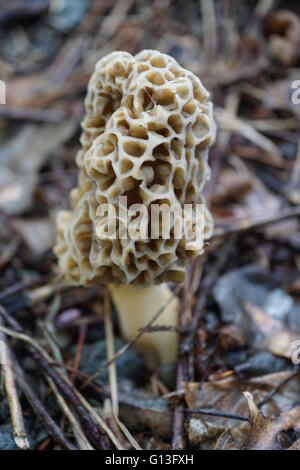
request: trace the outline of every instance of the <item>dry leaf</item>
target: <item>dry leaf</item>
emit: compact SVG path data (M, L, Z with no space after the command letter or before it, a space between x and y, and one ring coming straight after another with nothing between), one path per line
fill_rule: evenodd
M246 311L266 338L260 346L262 348L266 349L274 354L290 359L293 351L292 349L292 345L295 341L300 339L300 331L298 334L289 330L289 329L285 327L281 321L271 317L265 313L263 309L259 308L248 303L245 306Z

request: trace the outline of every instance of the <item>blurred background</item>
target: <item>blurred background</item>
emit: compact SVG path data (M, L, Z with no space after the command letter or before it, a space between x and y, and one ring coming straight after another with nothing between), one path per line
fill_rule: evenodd
M182 65L197 74L212 94L219 133L215 148L211 153L212 179L206 191L217 221L227 222L231 219L277 214L284 204L297 204L299 200L299 162L296 158L299 139L299 121L300 106L297 100L297 79L299 75L299 51L300 25L296 2L290 1L225 1L113 0L94 1L82 0L2 0L0 4L0 79L6 86L6 105L0 105L0 208L10 219L35 254L43 254L54 243L53 214L61 206L67 207L69 190L76 183L76 170L74 157L79 146L80 124L84 111L84 98L89 78L97 61L111 51L121 49L134 54L145 48L154 48L171 55ZM297 101L292 102L293 92ZM9 237L12 245L14 237Z
M173 392L186 399L185 406L191 409L215 405L219 409L247 416L247 403L240 392L245 389L250 390L259 403L275 388L290 380L288 388L269 398L264 410L272 419L299 402L300 385L297 366L291 362L291 345L300 335L300 120L300 3L292 0L22 0L0 1L0 304L21 322L28 334L48 347L44 328L49 328L62 349L64 364L89 374L94 374L105 359L102 288L61 290L50 282L58 272L52 249L55 238L55 214L61 207L69 208L69 192L76 184L77 173L75 155L79 148L80 122L84 113L84 99L89 78L97 61L109 52L120 49L135 54L141 50L153 48L171 55L184 67L194 72L212 94L218 131L217 140L210 153L212 176L205 190L208 204L214 216L216 231L205 256L191 267L191 279L184 302L189 310L188 323L195 317L189 364L184 376L186 389L179 388L174 377L182 372L180 360L172 371L156 371L145 377L142 395L134 395L145 369L139 357L131 350L120 358L119 381L122 419L143 445L152 448L189 447L216 448L238 448L246 439L249 447L256 445L248 429L224 443L217 440L223 431L229 433L236 422L226 418L205 418L211 434L185 415L187 434L173 424L172 415L162 398ZM50 404L50 412L61 426L62 413L53 396L34 369L31 357L12 339L14 350L44 404ZM25 401L24 412L33 448L54 448L54 442ZM0 392L0 446L14 448L6 395ZM300 438L299 421L292 432L277 444L281 449L293 445ZM225 395L214 383L226 379L233 380ZM145 390L151 395L153 414L144 400ZM206 384L199 392L191 383ZM108 375L102 374L104 393Z

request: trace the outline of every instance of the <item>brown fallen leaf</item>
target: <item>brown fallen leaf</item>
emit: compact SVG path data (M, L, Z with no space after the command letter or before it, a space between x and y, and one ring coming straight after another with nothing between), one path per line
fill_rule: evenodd
M224 427L208 421L205 421L199 418L192 418L188 423L188 431L189 443L194 446L198 445L205 441L216 438L224 431Z
M251 427L251 429L243 445L243 448L248 449L254 449L260 445L264 446L263 441L263 437L271 430L272 426L272 422L269 418L265 417L262 413L257 407L254 401L252 394L248 392L244 392L244 395L247 401L249 409L249 420Z
M300 392L300 378L292 372L280 372L250 379L242 379L231 377L221 381L205 382L197 392L194 384L185 383L185 398L189 409L195 411L201 409L223 412L224 416L212 416L201 413L191 414L191 419L200 419L201 423L197 426L193 423L192 432L197 429L197 438L201 449L240 449L244 444L251 429L250 423L237 420L227 416L226 413L245 418L249 417L249 407L242 392L250 392L256 404L260 402L272 391L281 384L285 382L278 393L274 393L263 406L263 414L270 420L276 420L280 415L288 410L298 401ZM215 434L214 437L207 437L208 429Z
M285 327L281 321L273 318L266 314L263 309L259 308L248 303L245 305L245 309L251 318L256 324L261 332L266 337L260 347L269 351L276 355L291 359L292 353L293 352L292 345L294 342L300 339L300 334L292 331Z
M280 432L299 427L300 421L300 406L295 407L288 411L281 414L277 419L273 420L265 417L255 404L252 395L248 392L244 393L248 403L251 429L243 446L244 449L249 450L270 450L278 448L279 445L275 441Z

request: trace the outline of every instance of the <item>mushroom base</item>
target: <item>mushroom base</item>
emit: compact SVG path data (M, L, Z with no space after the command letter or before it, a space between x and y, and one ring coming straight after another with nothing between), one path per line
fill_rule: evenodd
M143 355L148 366L153 368L159 365L163 365L171 363L176 360L178 352L178 334L175 330L178 323L179 301L175 296L171 301L170 298L174 295L166 284L163 284L140 289L133 286L123 285L117 287L109 284L109 288L113 302L118 313L120 329L123 339L130 341L134 339L141 329L145 327L160 309L165 308L152 326L165 326L172 327L172 331L155 331L148 333L144 333L134 344L134 348Z

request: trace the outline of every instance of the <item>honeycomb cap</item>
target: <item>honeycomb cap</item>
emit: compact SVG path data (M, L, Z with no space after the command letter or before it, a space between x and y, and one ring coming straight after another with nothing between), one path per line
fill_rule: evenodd
M172 57L153 50L145 50L134 56L126 52L114 52L101 59L96 65L89 84L85 102L86 112L82 125L81 148L76 157L79 173L78 186L71 192L71 211L60 211L57 218L57 239L55 250L62 271L71 284L90 285L101 283L130 284L142 287L168 281L181 282L185 279L187 263L204 251L204 239L198 242L196 249L187 249L185 237L178 239L174 236L174 219L171 225L171 238L124 239L118 235L114 239L99 237L99 230L107 221L107 215L99 218L99 207L104 204L112 204L116 211L118 229L123 222L119 208L119 196L127 196L128 205L143 204L150 215L151 204L181 205L190 204L194 215L196 204L202 204L204 212L203 224L204 238L212 236L213 226L212 219L204 203L202 192L210 173L208 162L208 150L215 138L215 125L212 115L212 104L209 100L209 94L195 75L181 67Z

